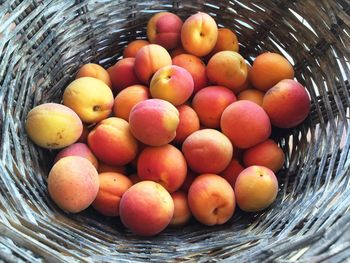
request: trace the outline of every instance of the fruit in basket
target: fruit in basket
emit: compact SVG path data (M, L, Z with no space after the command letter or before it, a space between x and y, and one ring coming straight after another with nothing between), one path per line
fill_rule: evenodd
M78 156L83 157L90 161L94 166L97 170L98 166L98 161L95 156L90 149L87 144L83 143L75 143L63 149L57 154L55 159L54 162L55 163L61 159L68 156Z
M244 169L244 168L237 159L233 158L229 164L225 169L225 170L220 173L220 176L227 180L227 181L231 186L233 189L238 176Z
M250 74L250 79L254 87L265 92L271 88L275 85L280 81L284 79L294 79L294 71L293 67L287 59L281 55L277 53L269 52L265 52L256 57L256 59L254 60Z
M176 130L176 137L174 138L174 142L180 144L191 134L196 131L200 129L200 124L198 116L194 109L189 106L185 104L177 107L179 114L179 123Z
M123 119L127 121L128 121L130 112L133 106L134 106L139 102L148 99L150 99L150 93L148 87L141 85L133 85L124 89L117 94L114 101L113 112L115 116Z
M94 201L99 189L99 180L97 171L90 161L85 158L78 156L69 156L59 160L52 168L48 177L48 191L53 201L62 209L67 212L76 213L86 209Z
M113 104L114 100L113 94L110 88L102 81L98 79L90 77L82 77L75 80L68 85L65 90L63 94L63 104L74 110L78 115L83 122L88 123L95 123L100 121L108 117L112 111Z
M235 202L235 195L233 190L229 183L225 179L218 175L214 174L202 174L195 179L188 192L188 203L193 216L201 223L209 226L223 224L231 218L235 210L236 203Z
M241 100L231 104L226 108L222 114L221 119L221 129L224 134L230 139L233 145L239 148L245 149L253 146L266 140L270 136L271 132L271 125L270 120L263 108L252 102L247 100Z
M41 147L49 149L60 149L72 144L78 140L82 133L83 127L81 120L73 110L63 105L55 103L46 103L37 106L30 110L26 118L25 127L27 134L33 142Z
M176 130L179 123L179 113L177 109L170 103L164 100L158 99L151 99L138 102L132 109L129 116L130 129L132 133L138 140L147 145L154 146L159 146L164 145L170 142L175 138L176 134Z
M127 57L135 58L136 55L139 50L140 49L145 46L150 44L150 42L146 40L141 39L137 39L135 40L130 42L125 48L123 52L123 58L129 58Z
M101 66L97 64L93 63L87 63L89 64L84 64L79 70L77 74L76 79L83 77L90 77L99 79L105 83L111 88L112 88L112 83L109 75L107 71Z
M228 165L232 158L233 152L233 148L231 143L229 139L222 133L216 130L212 129L203 129L195 132L186 138L182 145L182 151L186 159L188 165L194 172L201 173L219 173L223 171Z
M232 90L236 94L240 92L246 79L248 74L248 70L247 65L243 57L239 53L232 51L220 51L212 56L208 62L206 70L208 79L214 84L217 85L224 86Z
M211 53L214 54L218 52L227 50L232 51L238 52L239 48L238 40L236 34L231 30L227 28L219 28L218 31L218 35L216 43L214 48Z
M140 81L144 84L149 85L154 73L161 68L172 64L172 61L170 55L167 50L163 47L159 45L155 44L151 44L141 48L136 55L135 60L135 64L134 69L137 76Z
M193 79L190 73L185 69L175 65L171 65L160 68L154 75L151 80L150 85L150 92L153 98L162 99L167 101L171 103L176 106L181 105L189 99L192 94L194 85Z
M173 217L169 224L169 226L175 227L179 227L184 225L189 221L191 217L191 213L190 209L188 205L187 196L187 194L181 191L176 191L171 194L174 204L174 212Z
M148 21L147 28L147 36L150 42L156 44L160 45L169 50L173 49L181 45L181 30L183 23L181 19L176 15L172 13L168 12L161 12L156 14Z
M248 89L240 92L237 97L238 100L248 100L253 102L260 106L262 106L263 98L265 94L265 93L259 90L255 89Z
M88 137L88 144L91 149L97 158L103 162L112 165L116 165L121 166L126 164L130 162L136 157L138 145L136 140L133 136L130 131L128 122L120 118L114 117L110 117L100 122L90 133Z
M203 12L199 12L194 14L187 18L182 27L181 34L181 40L183 48L189 53L194 55L200 57L204 56L210 53L213 49L216 43L218 34L218 30L217 25L215 21L211 16Z
M120 202L119 212L122 223L134 233L143 236L152 236L158 234L168 226L173 216L174 210L174 203L170 195L164 187L159 184L152 181L142 181L129 188L124 194Z
M134 70L135 60L136 59L131 57L129 58L125 58L120 60L115 64L109 68L107 70L111 78L112 83L113 87L113 90L117 93L125 88L133 85L140 84L141 82L138 78Z
M222 114L226 107L237 100L236 96L232 91L225 87L221 86L209 86L197 92L193 98L192 103L193 108L196 112L199 118L201 124L209 128L220 128L220 119Z
M243 153L243 161L246 167L256 165L264 166L270 169L275 173L279 171L283 166L285 158L283 150L278 146L276 142L271 139L269 139L248 149Z
M179 189L185 180L187 173L187 166L186 161L183 155L179 149L169 144L164 145L156 147L146 147L141 153L138 158L137 163L137 173L141 180L150 180L158 183L162 185L167 191L171 193Z
M290 128L294 127L298 125L305 120L308 115L310 111L310 100L309 95L305 88L298 82L294 80L285 79L279 82L265 94L263 101L263 107L269 116L272 124L277 127L282 128Z
M173 57L172 61L173 65L176 65L185 69L190 73L193 79L194 85L193 94L194 94L199 90L207 86L208 82L207 76L206 73L206 66L204 62L199 58L193 55L189 54L181 54L174 57Z
M237 203L240 208L244 211L249 212L255 212L260 211L266 208L272 204L275 200L277 195L278 189L278 182L276 177L274 173L269 169L263 166L255 166L255 165L247 168L240 173L236 181L234 189Z
M92 204L92 205L97 211L106 216L119 216L119 209L120 201L122 196L133 184L131 180L126 176L122 174L113 172L99 173L99 190L97 195L95 199Z

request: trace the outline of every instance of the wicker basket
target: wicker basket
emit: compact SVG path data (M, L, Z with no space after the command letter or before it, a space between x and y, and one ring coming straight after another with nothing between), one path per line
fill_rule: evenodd
M223 260L238 262L343 262L350 259L350 130L349 126L350 84L350 8L348 0L293 1L281 0L266 1L224 0L169 1L57 0L6 0L0 2L0 138L0 262L43 261L53 262L92 261L152 261L156 262L177 261L212 261ZM184 19L197 11L207 12L214 17L218 24L235 30L239 37L241 54L251 62L260 53L267 50L283 53L294 65L297 80L307 87L312 99L311 115L304 124L292 130L278 130L274 135L286 153L286 168L279 175L280 190L276 203L269 209L261 213L249 214L238 213L224 226L206 227L194 222L181 229L175 230L168 229L160 235L148 239L136 237L124 228L117 219L107 219L90 210L76 215L65 214L48 199L46 179L54 154L34 146L27 137L24 130L24 119L31 108L41 103L51 101L59 102L65 87L74 77L80 65L87 62L94 62L109 66L116 62L127 42L145 36L145 25L152 14L164 10L174 12Z

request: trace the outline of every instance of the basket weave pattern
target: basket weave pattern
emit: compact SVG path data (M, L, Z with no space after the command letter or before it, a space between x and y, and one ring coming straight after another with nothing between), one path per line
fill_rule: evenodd
M223 260L239 262L295 262L343 262L350 257L350 130L349 126L350 86L350 5L348 0L331 0L309 1L296 0L250 1L239 0L231 1L200 0L192 1L132 1L83 0L75 1L5 0L0 3L0 260L11 262L32 261L129 261L210 261ZM153 13L165 10L176 13L183 19L198 11L206 12L213 16L219 25L233 29L237 34L241 45L240 52L250 62L263 51L274 51L284 54L294 65L296 77L309 91L312 101L311 114L304 124L292 130L277 130L273 135L286 153L286 168L278 174L280 187L277 201L271 208L261 213L250 215L239 212L225 225L208 228L195 222L183 228L175 230L168 229L157 237L142 240L125 229L118 220L101 217L91 210L75 215L67 215L57 208L48 197L46 180L54 153L40 149L31 143L24 132L24 120L29 110L39 104L51 101L59 102L66 85L73 80L80 65L89 62L99 63L107 67L115 63L120 56L125 45L136 38L145 38L145 25Z

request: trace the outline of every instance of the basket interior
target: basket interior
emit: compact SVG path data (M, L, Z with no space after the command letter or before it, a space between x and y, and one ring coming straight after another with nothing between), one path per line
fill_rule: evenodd
M339 250L339 244L349 240L350 218L348 211L350 206L349 161L350 132L349 127L350 25L350 8L346 1L243 1L100 1L5 1L0 9L0 125L1 129L0 148L1 152L0 171L0 231L5 233L0 239L0 259L63 261L91 259L101 261L123 260L140 261L149 259L153 261L232 260L269 261L284 258L306 260L323 256L327 248L338 261L349 255L345 248ZM91 209L75 215L66 214L56 207L48 197L46 179L55 153L41 149L31 143L24 132L24 120L29 110L39 104L46 102L61 102L62 94L68 83L73 80L80 66L88 62L99 63L106 67L113 65L121 56L124 46L136 38L145 38L145 27L150 17L158 11L168 11L178 14L183 20L198 11L206 12L214 18L220 27L228 27L237 33L240 44L240 53L251 63L257 55L265 51L273 51L283 54L294 65L297 80L305 86L309 92L312 102L311 114L303 124L294 129L275 130L273 136L280 144L286 155L286 166L278 175L280 189L277 200L273 206L261 213L249 214L238 211L230 221L223 226L207 227L194 222L180 229L168 229L158 236L146 239L135 236L123 227L119 219L102 217ZM333 241L323 242L326 237L333 237Z

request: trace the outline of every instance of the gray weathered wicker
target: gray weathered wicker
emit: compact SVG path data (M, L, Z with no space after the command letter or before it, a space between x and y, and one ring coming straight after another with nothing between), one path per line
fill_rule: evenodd
M226 0L167 1L101 0L6 0L0 2L0 218L0 261L12 262L31 261L55 261L70 262L74 260L89 261L210 261L223 260L239 262L343 262L350 259L350 130L349 126L350 84L350 8L348 0L291 1L283 0L264 1ZM297 79L308 88L312 101L312 109L310 117L304 124L293 130L277 131L274 135L286 153L286 169L279 174L280 190L276 204L265 212L252 215L238 213L226 225L209 228L194 222L179 230L168 230L156 237L146 239L135 236L123 228L118 220L102 218L91 210L77 215L67 215L58 209L47 196L46 180L53 154L38 148L29 141L24 130L24 119L31 108L41 103L51 101L59 102L64 88L74 77L79 66L86 62L95 62L108 66L116 62L127 42L137 38L145 38L145 24L153 13L163 10L168 10L178 14L184 19L199 10L211 14L221 26L229 27L237 32L241 45L241 53L251 62L260 52L268 50L284 53L294 65Z

